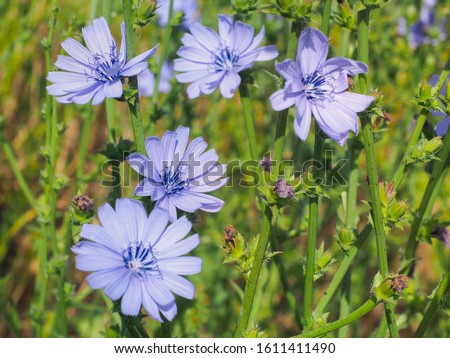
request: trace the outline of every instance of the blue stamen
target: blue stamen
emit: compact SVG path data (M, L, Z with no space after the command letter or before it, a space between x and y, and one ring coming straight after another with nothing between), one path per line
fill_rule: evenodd
M163 186L165 186L167 194L173 194L178 192L184 189L189 185L189 181L184 179L180 170L182 168L177 168L173 174L172 171L172 167L166 166L163 170L161 175L162 181Z
M162 276L157 263L157 259L154 254L152 248L148 243L145 244L141 242L139 243L131 243L128 248L124 251L123 256L123 260L126 268L132 270L133 274L140 279L146 279L148 275L155 276Z
M214 69L216 72L233 69L234 65L238 62L239 58L239 57L233 49L229 47L224 48L216 51L213 57L214 65Z

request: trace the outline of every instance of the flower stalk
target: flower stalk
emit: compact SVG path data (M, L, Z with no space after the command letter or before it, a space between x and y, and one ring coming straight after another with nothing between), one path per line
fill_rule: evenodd
M138 87L137 76L133 76L128 78L130 92L135 92L128 101L128 105L135 139L137 151L143 154L145 153L145 146L144 131L140 109L140 105L138 93ZM133 58L136 54L136 39L133 26L134 20L133 0L123 0L122 4L123 8L126 34L127 60Z
M271 232L272 212L270 206L265 206L260 235L248 283L246 284L242 305L242 310L235 334L236 338L241 337L247 329L249 321L261 269ZM274 168L274 176L277 177L279 173L279 166L281 162L282 153L286 134L286 125L288 113L288 109L279 112L278 117L275 144L274 159L276 164ZM303 21L291 22L291 28L286 56L289 58L294 56L299 36L305 25Z
M303 333L291 338L310 338L319 337L345 326L366 315L376 307L378 303L375 298L371 298L362 305L357 309L345 317L334 322L327 324L321 328Z
M374 141L373 137L371 117L367 114L363 114L361 117L364 147L366 156L367 168L372 209L371 210L374 226L379 266L380 271L383 277L387 275L389 271L388 266L382 210L378 185L378 175L376 165ZM369 45L368 47L370 10L365 9L358 12L358 59L365 63L369 63ZM388 325L392 337L398 337L398 330L395 323L392 304L386 304L385 306ZM359 87L362 92L366 93L368 89L366 75L360 73L359 78Z
M447 291L449 290L450 286L450 273L446 271L446 273L439 284L435 292L434 296L427 309L419 325L415 334L415 338L422 338L425 334L437 311L439 307L439 305Z
M313 289L315 262L315 254L319 223L319 196L314 196L309 199L309 213L308 238L306 252L306 259L305 278L304 293L303 318L306 326L309 326L311 322L312 304L313 298ZM323 161L324 139L322 135L322 131L316 121L314 149L313 158L313 163L322 163ZM326 0L324 7L322 20L321 31L327 36L328 34L332 0ZM321 180L322 174L320 170L316 170L314 174L315 180Z

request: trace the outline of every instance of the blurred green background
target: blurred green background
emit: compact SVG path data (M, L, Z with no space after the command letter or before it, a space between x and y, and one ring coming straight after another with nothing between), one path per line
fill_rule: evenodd
M2 138L10 143L16 155L18 165L36 198L42 195L40 172L45 165L39 150L45 143L45 96L46 74L44 52L41 42L47 35L51 1L3 0L0 4L0 105ZM387 6L373 12L371 20L369 78L369 87L383 95L383 107L389 120L376 145L378 167L381 178L390 180L404 152L418 107L412 100L419 82L428 80L442 69L450 54L449 39L411 49L406 36L398 34L398 18L404 17L408 27L417 22L421 1L391 1ZM178 297L179 313L173 324L173 335L188 337L231 337L234 331L239 313L244 279L235 267L223 264L223 230L230 223L247 239L258 233L262 214L255 200L256 188L239 184L247 176L236 167L228 172L232 179L229 185L214 194L227 202L218 214L199 213L195 227L201 238L201 243L194 253L203 259L203 272L190 278L196 286L196 300L190 301ZM0 337L31 337L31 308L37 269L37 243L40 236L38 217L25 199L2 151L0 151ZM56 172L68 182L57 196L58 239L65 240L69 220L67 208L77 188L93 198L96 207L104 203L110 189L101 186L103 156L99 153L105 146L107 134L104 104L96 107L58 104L58 120L66 127L59 144ZM171 92L159 96L167 113L156 122L157 136L182 124L191 128L191 139L200 135L217 151L222 162L250 159L239 95L230 100L222 99L218 92L192 100L187 99L184 86L173 81ZM85 273L74 270L73 256L69 255L67 282L69 337L113 336L119 318L111 314L111 301L100 292L93 292L84 280ZM415 277L397 311L401 336L412 336L430 295L448 264L449 254L441 242L433 240L433 244L420 243ZM269 337L285 337L299 333L281 286L278 271L273 259L263 268L251 320ZM302 301L302 261L306 246L307 200L284 209L273 234L283 252L277 257L285 264L291 289L300 305ZM258 147L261 157L271 149L275 135L276 113L271 109L268 98L276 89L276 81L265 70L274 74L273 62L256 64L253 74L255 85L251 87L252 107L256 123ZM101 1L79 2L60 0L53 46L52 63L62 50L60 44L68 35L82 42L81 28L101 14ZM353 263L351 305L354 309L368 298L372 278L377 270L375 241L370 239ZM329 187L330 199L322 200L320 238L340 259L342 255L334 237L344 186ZM265 44L276 44L281 54L277 61L283 60L287 45L288 21L280 16L255 12L244 19L258 30L264 25L266 29ZM429 166L415 164L399 189L398 197L407 200L413 211L417 206L427 183ZM356 33L339 26L339 18L335 15L330 34L330 56L356 57ZM284 158L293 160L297 169L312 156L312 135L303 143L293 133L293 115L289 119ZM232 13L230 1L198 1L202 23L217 30L217 14ZM397 270L408 232L407 224L404 229L393 231L386 237L391 271ZM384 311L380 307L349 327L351 337L369 337L378 323ZM138 32L138 53L160 42L165 29L152 22ZM436 218L442 221L450 220L450 179L447 178L433 211ZM133 139L126 103L114 102L114 118L123 138ZM364 157L361 155L359 197L360 229L367 220L368 206L362 203L368 195ZM434 337L449 337L450 329L448 312L440 311L427 335ZM53 337L52 328L56 319L54 291L50 291L47 298L47 312L44 333ZM114 1L110 26L118 42L122 15L119 1ZM446 18L444 32L448 34L450 1L437 1L436 22ZM89 133L87 161L79 162L80 139L82 128ZM311 26L320 27L321 1L312 1ZM315 282L315 303L325 289L332 276L328 274ZM327 141L327 148L333 152L333 164L345 156L345 149ZM151 98L141 98L144 124L148 129ZM123 196L132 196L137 177L131 172L131 182L126 182L122 190ZM330 321L336 319L339 308L339 293L328 307ZM177 31L170 45L170 58L174 58L183 32ZM151 336L159 334L159 324L148 318L143 321ZM429 127L433 127L440 118L430 116ZM439 36L438 28L432 28L429 36ZM337 13L337 2L333 3L333 13ZM129 173L129 167L122 165L122 169Z

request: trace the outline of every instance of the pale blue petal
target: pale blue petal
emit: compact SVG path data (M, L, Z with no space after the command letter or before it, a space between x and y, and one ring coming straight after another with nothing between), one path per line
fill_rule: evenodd
M279 111L284 110L294 105L297 95L288 94L285 90L286 89L281 89L271 95L269 99L271 103L272 108L276 111Z
M112 207L107 203L106 203L98 208L98 215L100 222L104 229L109 235L111 237L115 239L114 243L116 246L116 252L123 252L127 247L129 243L125 237L125 233L123 229L123 225L121 223L122 219L118 216Z
M149 294L145 282L141 283L142 301L143 306L149 315L151 317L157 321L162 323L162 320L160 316L158 307Z
M167 228L163 234L155 244L155 248L161 253L167 250L170 250L173 245L177 242L181 240L191 231L192 225L190 221L184 216L174 222Z
M147 137L145 143L146 151L150 161L149 166L153 166L155 171L161 174L162 170L163 156L161 140L157 137Z
M83 74L86 78L86 73L90 73L94 70L91 66L87 65L75 60L74 58L62 55L58 55L56 63L55 61L55 66L62 70L72 72Z
M148 279L146 284L148 292L153 300L159 305L167 305L173 302L175 298L168 288L165 287L163 280L156 278L152 277Z
M254 51L258 54L256 59L254 60L257 61L266 61L274 59L278 57L279 53L277 49L274 45L268 45L270 46L266 46ZM248 53L251 54L252 52Z
M450 124L450 117L445 117L435 126L435 130L437 135L442 137L446 135L448 131Z
M218 25L219 33L220 37L228 46L233 47L234 47L234 43L233 28L234 21L232 17L227 15L219 15L218 18L219 18Z
M198 200L196 200L193 198L183 194L178 193L170 195L169 200L178 208L186 212L194 212L200 208L201 204Z
M148 158L138 153L134 153L130 155L125 159L130 166L132 168L141 175L145 177L152 177L153 173L153 170L150 170Z
M180 275L188 275L195 274L200 272L202 267L202 261L200 258L188 256L183 256L176 258L162 259L158 262L158 266L163 273L163 275L165 271Z
M197 46L198 47L183 46L177 51L177 55L189 61L196 63L208 64L212 64L213 62L211 57L212 55L211 53L206 51L202 48Z
M121 97L123 92L123 88L122 83L120 79L118 79L112 82L106 82L104 86L104 92L106 97L111 98L117 98Z
M120 236L120 232L113 232L109 231L104 227L96 225L90 224L84 224L81 231L80 235L84 238L100 244L117 252L122 252L125 247L123 247ZM105 225L109 226L109 222Z
M368 73L368 69L367 65L361 62L341 57L335 57L326 61L322 66L323 75L325 75L335 71L342 71L351 76L361 73Z
M275 63L275 68L278 74L279 74L287 81L292 81L296 80L301 81L301 77L300 70L297 64L292 60L288 59L280 63L276 62Z
M176 294L187 299L193 299L195 291L194 286L192 283L183 277L177 275L170 272L164 272L164 279L166 287L171 291Z
M174 158L175 146L176 148L177 140L177 134L174 132L170 131L166 131L163 135L162 140L162 147L163 161L164 165L171 165Z
M328 41L324 34L317 29L307 28L301 34L298 45L297 52L297 61L300 66L303 75L307 75L313 73L326 59L328 52Z
M117 280L113 283L109 284L104 288L104 292L107 296L113 300L117 300L122 297L125 292L128 288L133 275L131 270L126 270L121 273L121 274L117 276Z
M193 71L182 73L175 75L175 77L179 83L188 83L200 80L201 78L205 79L205 77L209 76L209 71L207 70L196 70L198 71Z
M183 158L188 143L190 130L189 129L189 128L183 126L179 126L176 131L177 137L177 141L174 153L174 156L178 158L177 159L181 161Z
M309 132L311 121L311 110L308 102L305 96L302 96L296 103L296 110L295 115L294 128L295 132L300 139L305 141Z
M147 220L147 214L145 209L142 203L136 200L132 200L127 198L117 199L115 206L117 215L121 218L124 233L128 242L137 242L141 241L141 237L145 224Z
M243 54L249 47L252 43L254 35L254 28L247 24L243 23L237 20L234 24L234 43L233 47L237 50L238 54Z
M179 58L178 58L174 60L174 70L177 71L183 72L185 71L189 73L192 72L206 72L206 76L209 72L208 67L211 65L209 64L192 62L185 59ZM186 82L190 82L194 80L184 81L179 80L179 82L185 83Z
M190 32L195 38L201 46L208 51L212 48L217 48L220 44L220 39L215 31L208 27L204 26L199 23L194 23L190 28Z
M158 259L178 257L186 254L192 250L196 247L197 247L200 242L198 233L193 235L176 243L172 246L171 250L167 250L164 252L160 252L158 255Z
M142 242L149 242L153 246L159 239L164 232L169 222L169 215L167 211L157 207L155 207L150 214L145 224L142 236Z
M76 60L81 63L88 66L93 62L93 57L91 53L82 45L77 41L71 38L67 38L67 39L63 41L61 45L68 54Z
M225 75L222 79L220 83L220 91L222 95L226 98L232 98L237 88L239 87L241 80L240 76L235 72L233 71L226 71Z
M374 100L375 98L371 96L368 96L351 92L344 92L335 95L335 100L346 106L350 108L355 112L361 112L367 109Z
M97 271L92 273L87 276L86 280L89 285L92 289L98 289L103 288L115 282L116 282L118 276L123 275L129 270L123 266L122 267L112 268L114 269L103 270Z
M167 320L172 321L175 316L177 313L177 307L175 303L175 301L173 301L166 305L160 306L159 305L159 310L160 308L162 314L166 317Z
M123 314L131 316L137 316L139 313L141 308L142 300L141 283L136 277L132 277L129 285L122 298L121 303L121 310Z

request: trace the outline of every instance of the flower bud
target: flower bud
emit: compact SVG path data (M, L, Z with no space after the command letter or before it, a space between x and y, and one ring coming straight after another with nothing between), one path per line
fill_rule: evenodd
M378 301L382 301L394 303L403 290L408 287L408 277L402 274L398 275L391 275L383 279L380 273L377 273L374 279L373 287L372 288L372 292Z
M424 143L424 150L428 153L430 154L435 153L443 146L442 139L441 137L434 137L434 138Z
M401 219L405 214L407 209L408 209L408 205L406 201L402 200L403 201L396 202L391 206L389 208L389 218L394 221Z
M338 228L338 243L344 252L349 250L353 244L355 237L354 233L350 228L346 227L342 227Z

